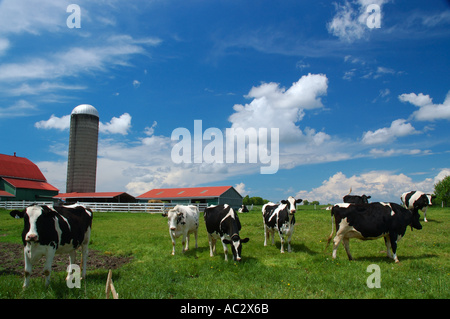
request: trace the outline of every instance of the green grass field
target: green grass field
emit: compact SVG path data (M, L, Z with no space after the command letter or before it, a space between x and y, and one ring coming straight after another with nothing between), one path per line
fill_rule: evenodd
M243 262L234 262L229 251L229 261L225 263L221 244L217 245L216 257L210 258L206 230L202 217L199 232L199 248L195 250L193 235L189 251L182 255L180 239L177 243L175 256L171 255L172 246L168 232L167 220L159 214L95 213L90 248L106 255L133 256L132 261L113 271L113 280L120 298L245 298L249 299L300 298L450 298L450 208L430 208L427 215L429 223L422 222L423 230L408 230L398 247L399 265L387 258L383 239L368 241L350 240L350 248L355 260L349 262L343 247L339 247L336 261L331 258L331 247L324 253L327 238L331 230L330 212L308 206L299 206L296 215L297 222L293 239L293 253L280 254L280 237L275 236L275 246L264 247L263 228L260 208L256 207L252 212L239 215L242 224L241 237L249 237L251 241L243 246ZM80 289L69 289L65 283L66 272L53 272L50 286L45 289L43 276L32 278L30 286L26 291L22 290L23 279L21 275L6 272L0 259L0 298L105 298L105 286L108 269L89 269ZM8 211L0 210L0 242L21 243L20 235L23 227L23 220L11 219ZM381 288L368 288L365 281L372 274L366 271L370 264L379 265L381 272ZM16 260L23 269L23 257Z

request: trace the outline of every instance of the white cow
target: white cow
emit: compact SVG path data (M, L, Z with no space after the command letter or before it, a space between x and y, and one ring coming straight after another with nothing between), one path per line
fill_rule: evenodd
M168 217L169 232L172 242L173 247L172 251L172 255L175 255L175 239L182 236L182 251L188 250L189 246L189 238L191 233L194 233L195 237L195 247L198 248L197 240L199 223L199 212L198 207L194 206L190 206L176 205L174 208L163 214L163 215Z

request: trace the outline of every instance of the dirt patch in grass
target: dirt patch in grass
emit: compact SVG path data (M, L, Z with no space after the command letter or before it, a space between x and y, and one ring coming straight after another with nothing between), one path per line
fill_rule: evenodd
M21 244L9 243L0 243L0 275L5 274L13 274L22 275L24 270L24 264L23 247ZM99 251L93 250L89 250L87 265L87 270L102 269L117 269L130 262L134 258L131 256L118 256L108 255ZM68 254L64 254L60 255L55 255L52 266L52 271L58 272L62 271L66 271L69 264L69 258ZM42 273L45 260L44 256L33 267L32 276L40 276ZM81 253L78 249L77 254L77 264L80 265L81 259Z

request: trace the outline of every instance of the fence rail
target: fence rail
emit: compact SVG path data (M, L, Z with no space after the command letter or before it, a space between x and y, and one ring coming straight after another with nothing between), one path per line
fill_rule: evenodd
M97 212L130 212L161 213L165 209L172 208L177 204L165 203L110 203L88 202L78 202L78 204L88 207ZM46 205L53 205L53 202L43 202L21 201L7 201L3 202L0 202L0 207L8 210L19 209L23 209L33 204ZM198 207L200 211L207 207L207 203L203 203L199 204L190 204Z

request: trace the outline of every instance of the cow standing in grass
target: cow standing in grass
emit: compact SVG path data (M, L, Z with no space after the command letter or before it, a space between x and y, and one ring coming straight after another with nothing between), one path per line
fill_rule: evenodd
M337 204L331 209L332 223L332 231L328 239L327 248L334 232L333 216L335 217L336 233L333 241L334 243L332 257L336 259L337 248L342 240L349 260L353 259L349 247L349 242L350 238L356 238L364 240L370 240L384 237L388 257L394 259L397 264L399 261L397 255L397 243L405 234L408 225L412 228L422 229L419 219L420 217L417 209L409 210L395 203L382 203L358 204L351 204L345 203L341 204ZM390 249L394 255L391 255Z
M177 205L172 209L162 215L168 218L169 232L172 242L173 247L172 251L172 255L175 255L175 239L182 236L182 253L189 249L189 244L190 234L194 232L195 240L195 248L198 248L197 237L198 237L199 217L199 211L197 206L187 206Z
M301 203L303 199L296 199L291 196L286 200L282 200L280 205L269 202L262 207L263 220L264 224L264 234L265 238L264 242L264 246L267 246L267 242L271 232L272 236L272 244L274 244L274 233L276 229L279 234L281 242L281 253L284 253L284 248L285 236L287 236L288 248L288 252L291 252L291 238L294 232L295 220L296 204Z
M426 214L428 206L432 206L432 199L436 197L435 196L430 194L426 194L420 191L409 191L411 192L406 192L401 195L401 200L405 207L409 209L421 209L424 214L424 222L428 222L426 216Z
M86 269L88 254L88 247L90 238L93 214L91 210L82 206L76 205L54 207L45 205L33 205L28 207L23 211L14 210L9 213L13 218L24 218L24 228L22 234L22 239L24 247L25 270L24 273L25 280L23 286L25 289L29 284L29 280L32 270L32 265L38 261L43 255L47 258L44 267L44 274L46 278L45 286L49 286L52 263L55 254L69 254L70 265L68 269L68 280L72 272L72 265L75 264L76 254L76 249L82 247L82 278L86 277Z

